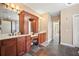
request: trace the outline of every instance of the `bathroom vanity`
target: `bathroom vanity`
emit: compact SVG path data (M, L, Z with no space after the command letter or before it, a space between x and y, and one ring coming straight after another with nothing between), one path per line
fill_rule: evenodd
M3 56L19 56L23 55L28 52L31 51L31 36L29 35L17 35L15 36L9 36L0 38L0 55Z
M19 14L13 11L3 8L4 9L0 9L0 56L20 56L25 54L26 53L30 52L32 48L31 45L32 42L33 44L33 40L36 40L39 45L40 45L44 42L46 41L46 32L39 32L38 29L39 28L38 25L39 21L38 23L38 17L34 15L24 11L21 11ZM33 32L32 33L32 34L29 33ZM18 34L19 33L21 34Z

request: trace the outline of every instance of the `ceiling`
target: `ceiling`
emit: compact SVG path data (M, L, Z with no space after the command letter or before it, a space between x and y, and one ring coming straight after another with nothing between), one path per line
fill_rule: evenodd
M52 15L59 15L60 10L66 7L68 7L63 3L25 3L27 4L23 4L29 6L30 8L41 14L45 12L47 12Z

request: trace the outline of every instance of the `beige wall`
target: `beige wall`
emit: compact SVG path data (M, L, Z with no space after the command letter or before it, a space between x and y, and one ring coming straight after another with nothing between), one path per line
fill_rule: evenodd
M40 27L40 31L47 31L48 27L47 25L48 23L48 13L43 13L45 14L40 15L44 18L39 20L40 24L39 23Z
M66 8L61 11L61 43L64 43L72 45L73 44L73 40L72 36L73 38L72 34L73 36L73 32L72 29L73 31L72 27L73 23L72 24L73 19L74 18L72 18L74 14L78 14L79 12L79 4L75 4L77 5L74 5L70 7Z

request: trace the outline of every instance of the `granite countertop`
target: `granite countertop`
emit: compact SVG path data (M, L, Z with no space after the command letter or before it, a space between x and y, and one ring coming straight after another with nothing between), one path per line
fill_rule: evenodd
M24 35L20 35L8 36L1 36L0 34L0 40L2 40L14 38L25 36L31 35L29 34L22 34Z
M2 40L14 38L25 36L31 35L31 37L38 36L38 34L43 33L46 31L42 31L40 32L33 34L35 35L28 34L16 35L10 36L8 35L4 35L0 34L0 40Z

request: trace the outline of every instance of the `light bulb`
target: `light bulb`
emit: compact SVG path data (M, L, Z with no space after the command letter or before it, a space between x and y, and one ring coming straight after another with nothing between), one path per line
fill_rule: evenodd
M16 9L19 10L19 8L20 7L16 6Z
M13 4L10 5L12 6L10 7L15 8L15 5Z

